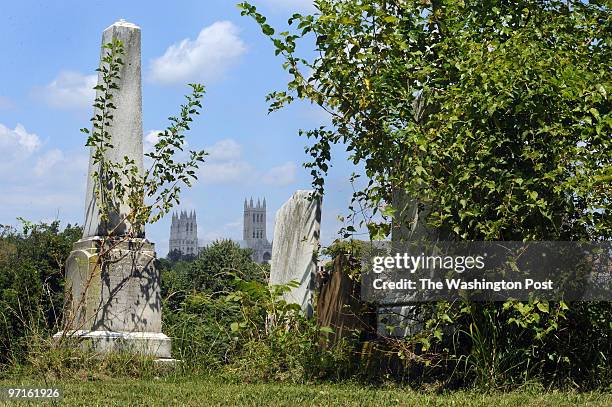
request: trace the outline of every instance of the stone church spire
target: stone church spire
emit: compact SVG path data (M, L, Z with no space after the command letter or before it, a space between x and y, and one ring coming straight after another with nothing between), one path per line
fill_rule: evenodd
M199 252L197 232L197 218L195 210L187 211L182 209L179 214L173 212L170 231L169 248L169 254L174 252L184 256L196 256Z
M266 224L266 203L265 199L257 198L256 204L251 196L248 206L245 198L243 222L243 240L247 247L252 248L252 257L254 261L261 263L269 261L271 257L271 250L272 246L267 239Z

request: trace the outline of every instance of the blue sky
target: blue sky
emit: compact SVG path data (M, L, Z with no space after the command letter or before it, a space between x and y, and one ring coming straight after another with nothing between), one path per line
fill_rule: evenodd
M203 82L207 88L202 115L198 117L187 138L190 147L207 149L211 154L201 169L200 179L192 189L184 192L180 209L197 211L201 243L222 237L241 239L242 204L245 197L266 197L268 204L268 237L272 236L274 213L296 190L310 188L310 175L302 166L307 139L298 136L298 130L327 124L329 119L322 111L307 104L299 104L268 116L265 96L269 91L283 89L288 77L281 67L282 61L274 56L272 45L251 19L241 16L233 0L129 1L24 1L3 3L0 9L0 49L3 55L0 72L0 223L15 225L17 216L36 221L60 220L64 223L82 223L88 153L79 127L88 127L100 49L101 34L105 28L121 18L139 25L142 30L143 92L143 123L145 140L155 131L167 127L167 117L176 113L190 82ZM345 214L352 191L348 178L353 169L339 150L328 180L328 193L324 199L322 233L324 245L333 240L340 225L336 216ZM275 27L284 27L288 16L297 11L313 11L309 0L254 0ZM155 243L160 257L167 253L170 216L147 228L147 237ZM312 51L306 48L302 50L307 55Z

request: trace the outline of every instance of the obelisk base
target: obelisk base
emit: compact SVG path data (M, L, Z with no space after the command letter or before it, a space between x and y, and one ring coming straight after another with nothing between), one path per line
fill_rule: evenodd
M155 252L154 245L146 239L136 238L120 238L114 239L94 237L80 240L74 244L73 249L66 263L66 292L65 325L63 330L55 334L54 338L76 340L82 348L101 353L116 352L132 352L161 359L171 359L171 339L161 332L161 309L160 276L155 267Z

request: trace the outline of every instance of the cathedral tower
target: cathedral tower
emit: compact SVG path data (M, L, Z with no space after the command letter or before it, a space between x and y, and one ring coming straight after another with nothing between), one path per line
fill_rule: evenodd
M243 239L247 246L253 250L253 260L260 263L270 261L271 257L271 245L267 239L266 228L266 202L265 197L262 202L258 199L256 205L252 197L248 203L245 198L244 205L243 232Z
M188 213L182 210L180 214L173 213L172 217L170 238L169 243L169 253L178 252L184 256L194 256L198 254L197 220L195 210L188 214Z
M266 200L264 199L262 204L258 198L258 200L255 206L252 197L250 202L244 201L244 216L243 239L244 241L266 240Z

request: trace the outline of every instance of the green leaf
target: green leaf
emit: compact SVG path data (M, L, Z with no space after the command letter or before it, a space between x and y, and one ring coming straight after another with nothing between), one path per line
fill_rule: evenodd
M387 217L393 217L397 211L397 208L395 208L389 205L388 205L381 210L382 215L386 216Z
M538 302L537 304L537 308L542 312L547 313L549 313L549 306L547 302Z
M597 89L604 98L605 99L607 99L607 93L605 87L601 84L597 84L596 87Z

